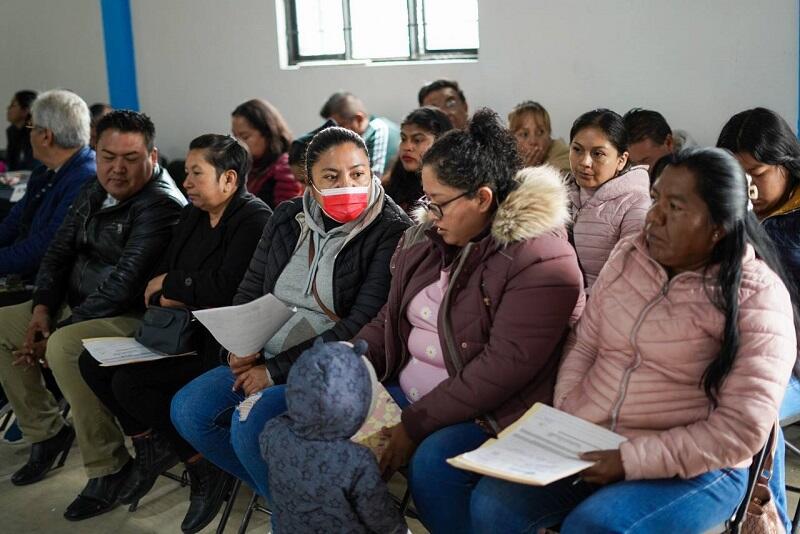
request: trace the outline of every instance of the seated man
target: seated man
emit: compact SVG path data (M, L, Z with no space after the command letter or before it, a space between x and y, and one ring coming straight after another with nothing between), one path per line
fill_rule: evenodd
M31 105L37 96L37 92L30 90L21 90L14 95L7 108L7 119L10 124L6 130L7 141L6 152L6 165L8 171L32 170L38 163L33 156L30 141L30 131L25 127L30 118Z
M337 125L348 129L358 134L364 139L369 153L372 172L379 177L388 171L398 149L400 141L400 130L398 125L385 117L372 116L368 114L363 102L353 94L345 92L337 92L330 97L320 111L320 116L324 119L332 119Z
M0 222L0 277L15 274L26 280L32 280L49 245L66 215L69 208L82 185L96 174L95 153L89 146L89 111L85 102L76 94L63 90L53 90L40 95L32 104L31 142L34 158L43 164L35 168L29 179L25 195L16 203L7 217Z
M432 106L437 108L446 113L450 119L454 127L458 129L465 129L469 118L468 107L464 94L456 81L443 79L439 79L427 84L420 89L418 95L418 102L420 106Z
M121 484L127 477L133 464L114 418L83 381L77 364L84 338L108 336L132 336L140 321L145 284L164 251L185 201L167 172L158 166L153 124L146 115L130 111L114 111L98 122L97 180L91 180L82 187L40 265L32 301L0 309L0 379L24 435L31 444L30 460L11 477L15 486L41 481L61 452L69 448L76 434L89 480L82 492L68 507L64 515L69 520L79 520L105 512L114 506ZM72 409L75 430L65 422L52 395L43 385L40 366L49 366ZM32 137L48 135L34 123Z
M623 118L629 137L629 159L633 165L648 165L651 184L656 180L668 163L675 149L672 130L663 116L659 112L640 108L633 108L625 114Z

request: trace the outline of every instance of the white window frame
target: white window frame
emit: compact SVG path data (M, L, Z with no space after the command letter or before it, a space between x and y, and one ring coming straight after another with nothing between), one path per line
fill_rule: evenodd
M467 60L477 60L479 49L427 50L425 42L424 27L424 0L407 0L409 17L408 29L410 54L406 56L370 59L352 58L352 37L349 0L341 0L344 22L343 26L345 49L343 54L313 55L300 55L295 4L295 0L277 0L279 19L278 24L281 24L281 14L283 19L283 32L277 32L285 44L285 53L284 64L291 67L337 64L347 64L417 62Z

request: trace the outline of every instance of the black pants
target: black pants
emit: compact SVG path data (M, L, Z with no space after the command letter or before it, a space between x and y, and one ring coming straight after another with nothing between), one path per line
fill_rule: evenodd
M173 395L186 384L207 370L207 366L198 355L162 359L154 361L107 367L103 367L85 350L80 356L79 363L82 376L94 393L117 418L125 434L129 436L143 433L149 430L154 430L170 441L181 460L186 461L198 452L176 432L170 418L170 406Z

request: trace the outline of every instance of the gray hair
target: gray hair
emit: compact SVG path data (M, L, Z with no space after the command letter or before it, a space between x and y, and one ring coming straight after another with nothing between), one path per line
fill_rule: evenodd
M90 138L90 114L88 106L81 97L74 93L66 90L57 89L45 92L39 95L31 106L32 121L35 126L52 130L55 143L62 148L74 148L88 145Z

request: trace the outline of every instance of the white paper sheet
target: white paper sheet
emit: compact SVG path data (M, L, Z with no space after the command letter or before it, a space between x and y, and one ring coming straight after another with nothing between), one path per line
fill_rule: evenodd
M244 356L259 352L270 338L287 322L294 312L272 294L268 294L253 301L240 305L193 311L194 315L208 330L217 341L228 351L239 356Z
M516 423L503 432L497 440L492 440L480 448L448 460L452 465L492 476L532 485L545 485L579 472L591 466L592 462L580 460L578 454L589 451L617 449L626 438L601 427L538 402Z
M91 355L103 366L112 366L163 359L167 358L197 354L193 352L179 355L167 355L150 349L137 342L134 338L118 337L105 337L103 338L88 338L82 340L84 346Z

